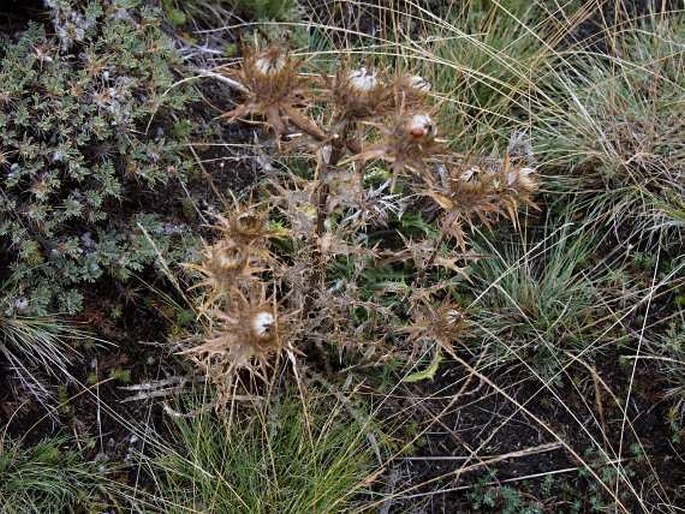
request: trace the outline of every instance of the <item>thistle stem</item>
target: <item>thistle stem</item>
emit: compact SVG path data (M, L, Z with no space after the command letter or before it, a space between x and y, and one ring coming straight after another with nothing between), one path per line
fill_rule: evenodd
M342 128L340 135L332 141L332 146L331 153L328 160L324 165L319 179L317 206L316 235L320 237L323 235L325 227L325 221L328 215L327 206L327 202L330 191L329 185L326 182L327 175L331 168L335 167L342 157L345 148L348 135L350 131L350 122L345 122Z
M428 269L433 265L440 249L440 247L444 241L446 237L446 233L443 231L441 231L440 235L436 242L431 254L425 264L420 270L416 280L416 282L422 282Z

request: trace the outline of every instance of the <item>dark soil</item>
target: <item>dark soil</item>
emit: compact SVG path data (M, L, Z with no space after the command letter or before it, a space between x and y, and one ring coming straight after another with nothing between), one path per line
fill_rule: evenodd
M506 377L499 385L543 423L549 431L490 386L475 380L459 395L465 376L463 368L456 364L447 364L434 382L406 390L410 403L398 401L392 410L409 409L419 429L429 427L417 451L408 459L399 459L390 474L401 477L393 486L402 493L391 504L390 512L413 512L417 505L421 505L420 512L471 512L474 508L474 498L493 487L506 485L516 488L529 505L538 507L544 512L569 512L573 501L582 500L580 512L592 512L590 500L612 505L609 497L583 469L583 465L549 432L554 432L602 477L610 468L599 456L586 453L586 449L593 446L590 436L601 443L610 456L619 446L622 414L605 391L597 393L584 370L572 370L571 375L576 383L586 382L577 393L567 379L552 388L562 395L557 399L530 377ZM635 476L643 477L643 498L655 506L660 503L650 464L659 476L661 484L675 502L678 489L685 481L685 472L670 441L671 433L665 421L667 404L659 399L658 374L644 370L637 377L629 409L629 417L649 459L649 463L633 450L634 437L627 429L623 444L624 467ZM619 397L627 389L631 369L613 367L619 356L610 355L596 372ZM632 513L640 510L627 494L622 500ZM413 407L421 398L429 398L418 407Z
M49 24L50 16L49 10L45 6L43 0L4 0L0 5L0 33L10 36L25 30L31 21L45 24Z

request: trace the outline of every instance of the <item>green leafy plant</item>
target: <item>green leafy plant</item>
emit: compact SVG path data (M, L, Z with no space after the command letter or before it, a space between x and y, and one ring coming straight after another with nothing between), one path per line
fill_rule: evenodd
M153 262L156 255L150 236L160 249L186 257L191 230L180 220L166 217L160 194L176 182L185 180L188 163L183 152L183 143L169 128L182 113L188 98L188 88L175 87L174 67L178 62L171 43L160 30L156 12L142 9L140 19L117 17L99 2L90 2L82 12L64 1L54 7L57 37L47 36L43 27L34 24L16 41L0 39L0 57L4 61L0 76L0 160L2 192L0 199L0 243L4 249L1 266L13 269L19 285L16 298L27 298L25 313L78 312L83 306L83 285L95 283L106 276L121 284ZM68 22L70 29L57 24Z

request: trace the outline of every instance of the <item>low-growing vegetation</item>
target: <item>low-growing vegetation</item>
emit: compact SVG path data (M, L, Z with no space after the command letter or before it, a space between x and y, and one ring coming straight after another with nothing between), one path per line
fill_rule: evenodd
M0 501L3 512L569 512L677 512L685 497L682 467L685 405L684 294L685 125L685 6L672 2L419 2L174 0L46 0L0 15L0 435Z

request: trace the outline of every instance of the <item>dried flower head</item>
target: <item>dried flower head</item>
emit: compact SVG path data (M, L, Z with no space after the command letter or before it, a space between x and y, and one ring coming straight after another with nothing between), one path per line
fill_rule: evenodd
M186 268L202 273L204 279L191 288L205 288L207 293L202 306L203 311L211 309L224 300L233 296L236 290L248 284L255 279L254 275L262 270L259 266L259 259L249 253L249 247L239 246L229 240L222 239L213 244L205 246L203 250L203 261L199 264L184 264Z
M358 93L356 94L364 95L368 94L378 87L379 83L377 76L373 71L369 70L365 67L362 67L356 70L353 70L348 73L347 81L349 86L352 91Z
M237 370L247 370L263 378L271 359L283 349L283 327L275 303L266 299L263 286L255 286L245 294L237 294L229 305L223 309L216 309L210 312L212 326L203 343L182 352L190 357L204 368L211 379L217 382L230 381ZM217 368L222 373L216 374Z
M423 108L426 102L431 89L431 84L421 76L417 75L404 74L399 76L395 81L394 85L395 95L395 103L400 109L409 110L413 109L418 110Z
M406 131L407 138L412 142L419 142L424 143L432 141L436 134L436 128L431 118L426 114L414 114L407 117L404 125L399 125L400 129Z
M433 199L445 212L441 228L447 233L456 238L462 248L465 248L465 238L464 225L472 226L475 219L486 225L496 216L506 214L516 225L518 207L522 204L536 207L532 200L532 192L536 189L535 170L531 168L523 168L513 167L508 159L482 159L475 163L453 163L446 167L441 167L438 179L428 174L422 175L428 186L424 193Z
M440 305L439 302L427 300L419 307L415 311L413 318L413 323L404 329L403 332L408 333L412 339L416 341L422 340L430 340L436 342L446 349L451 349L461 333L464 325L465 317L463 310L458 304L451 302Z
M218 224L214 227L223 233L224 238L239 246L245 245L260 246L264 246L267 240L275 234L267 228L267 214L258 211L254 208L247 208L237 207L235 211L228 216L217 215Z
M333 81L329 86L332 98L339 110L338 119L345 121L369 119L384 115L392 109L392 89L379 76L378 72L364 67L353 69L343 67L337 73Z
M238 70L229 70L225 73L244 88L245 100L232 111L225 113L220 117L230 121L250 115L261 115L279 138L284 133L290 124L300 129L321 139L326 137L313 121L308 118L300 111L300 107L305 106L310 82L298 72L300 62L279 47L271 47L261 53L247 47L242 65Z
M350 159L366 161L376 159L382 159L391 163L391 169L395 177L406 168L414 172L420 172L425 170L428 163L445 151L443 143L436 139L437 128L429 113L408 113L399 116L391 127L381 126L379 127L384 137L382 142L369 147Z

